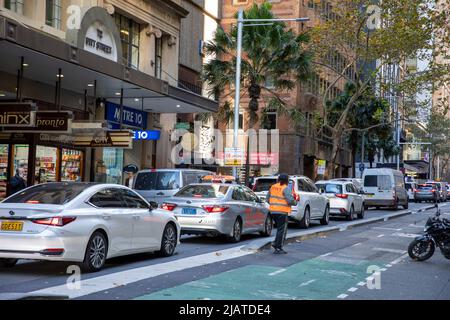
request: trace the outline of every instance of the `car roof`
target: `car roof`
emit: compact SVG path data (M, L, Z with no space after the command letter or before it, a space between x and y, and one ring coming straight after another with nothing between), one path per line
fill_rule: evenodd
M227 187L234 186L240 186L245 187L245 186L235 183L212 183L208 182L206 183L192 183L187 186L191 186L224 186L229 186Z
M271 175L269 176L270 175L266 176L255 177L255 180L260 179L278 179L279 175ZM310 179L309 177L300 175L289 175L289 179L301 178L305 178Z
M137 173L150 172L164 172L183 171L194 171L199 172L197 171L205 172L209 173L214 174L214 172L208 170L200 169L179 168L165 168L163 169L143 169L138 171Z
M338 184L344 185L342 184L351 184L351 181L344 180L333 179L329 180L320 180L314 183L319 184L325 184L329 183Z

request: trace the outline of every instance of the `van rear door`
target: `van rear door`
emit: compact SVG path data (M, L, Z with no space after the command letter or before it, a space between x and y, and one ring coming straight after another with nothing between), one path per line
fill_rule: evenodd
M369 199L389 200L393 199L393 184L392 177L388 175L377 175L375 174L371 175L369 174L364 176L364 187L365 197Z

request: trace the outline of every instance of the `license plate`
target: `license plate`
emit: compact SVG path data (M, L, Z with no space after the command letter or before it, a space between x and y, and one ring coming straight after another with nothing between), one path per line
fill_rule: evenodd
M365 194L366 197L370 197L369 198L374 196L374 194Z
M5 221L1 223L0 231L10 231L19 232L23 230L23 222L11 222Z
M193 208L183 208L182 210L182 214L189 215L196 215L197 210Z

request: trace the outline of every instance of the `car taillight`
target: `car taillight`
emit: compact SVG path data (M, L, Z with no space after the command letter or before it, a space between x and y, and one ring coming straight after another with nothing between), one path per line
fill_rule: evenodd
M252 187L252 191L255 191L256 189L256 182L255 182Z
M76 217L51 217L47 218L39 219L32 220L33 223L42 225L55 226L61 227L66 225L76 220Z
M162 209L170 211L173 211L177 206L176 204L168 203L163 203L161 207Z
M209 213L222 213L226 211L226 210L230 208L227 206L222 206L216 205L212 206L204 205L206 206L202 206L205 211Z
M416 189L414 189L413 192L418 192L418 190Z
M339 198L346 199L348 198L348 195L346 194L336 194L335 196Z

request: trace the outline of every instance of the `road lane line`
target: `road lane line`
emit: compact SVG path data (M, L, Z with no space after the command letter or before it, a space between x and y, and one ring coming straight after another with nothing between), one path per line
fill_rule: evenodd
M394 253L398 253L403 254L407 251L403 250L394 249L386 248L375 247L371 249L375 251L380 251Z
M397 231L401 231L403 229L401 228L397 228L381 227L373 227L372 229L387 230Z
M378 238L384 237L384 234L381 234L376 237Z
M389 263L392 265L394 265L400 262L407 256L408 256L408 253L407 253L405 254L404 254L398 258L391 262Z
M334 252L329 252L324 254L323 254L318 257L325 257L330 255Z
M356 285L361 286L362 286L366 285L366 282L360 282Z
M316 279L311 279L313 280L310 280L306 282L300 284L299 287L307 286L308 285L316 281Z
M363 243L361 242L359 243L357 243L351 246L351 247L355 247L360 245Z
M400 233L399 232L391 234L391 236L401 237L410 238L415 238L419 236L420 236L420 234L406 233Z
M281 273L286 271L288 269L280 269L278 270L268 274L269 276L273 276Z
M52 294L65 295L72 299L107 290L123 286L143 280L174 272L206 265L227 260L245 256L254 252L241 250L242 246L234 248L193 256L164 263L131 269L89 279L79 281L79 289L74 289L66 284L47 288L31 292L33 294Z
M339 299L344 299L349 296L346 294L340 294L340 295L336 297Z
M358 288L354 287L351 288L347 290L350 292L354 292L358 290Z

